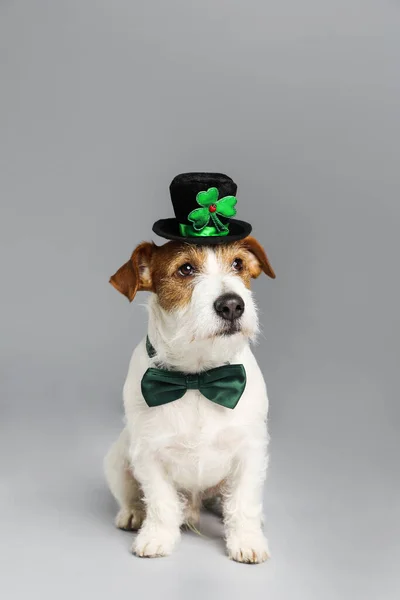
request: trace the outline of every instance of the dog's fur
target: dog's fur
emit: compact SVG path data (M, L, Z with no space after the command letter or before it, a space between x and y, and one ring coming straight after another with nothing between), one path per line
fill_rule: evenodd
M242 241L218 246L199 246L171 241L159 247L145 241L135 249L130 260L111 277L111 283L132 302L138 290L150 290L148 334L157 354L155 358L148 358L144 339L134 350L123 392L126 421L126 426L106 457L105 468L108 484L120 507L116 520L117 526L123 529L140 529L133 547L134 554L144 557L168 556L180 538L180 529L183 524L197 524L201 505L207 500L220 500L224 521L228 554L232 559L242 562L263 562L268 556L268 546L262 531L262 493L267 463L267 433L266 422L268 403L263 377L249 346L249 340L254 338L258 329L257 314L250 288L250 280L263 271L271 277L276 277L264 251L255 238L249 237ZM195 390L189 390L182 398L164 406L148 408L141 393L141 378L148 367L157 365L192 373L220 366L227 362L244 364L247 376L246 388L236 408L231 410L212 403ZM234 292L244 299L245 309L235 330L214 311L214 302L222 293ZM183 277L178 268L188 262L195 268L192 275ZM237 258L242 260L242 268L237 270Z

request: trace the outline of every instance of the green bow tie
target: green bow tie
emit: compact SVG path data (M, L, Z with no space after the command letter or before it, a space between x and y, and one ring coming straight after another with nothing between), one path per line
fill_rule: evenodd
M183 397L187 390L192 389L198 390L209 400L223 407L234 409L243 393L246 385L246 373L243 364L229 364L196 374L187 374L182 372L156 368L148 368L141 381L141 388L144 399L149 407L164 405ZM156 353L148 338L146 338L146 346L149 357L154 357Z

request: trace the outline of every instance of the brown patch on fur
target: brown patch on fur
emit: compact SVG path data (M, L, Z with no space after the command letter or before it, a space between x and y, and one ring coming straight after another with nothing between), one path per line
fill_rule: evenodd
M243 246L240 241L224 245L224 244L216 247L216 251L219 262L223 264L227 272L235 272L232 265L235 259L242 259L242 269L236 273L241 277L246 287L250 288L251 274L249 267L250 260L249 258L249 254Z
M232 266L234 261L238 258L242 260L242 269L236 273L242 278L247 288L250 288L250 283L252 278L256 278L260 275L262 271L272 278L276 277L271 265L263 248L259 242L254 238L249 236L243 240L229 244L217 246L216 251L219 261L226 266L227 271L234 270Z
M121 266L118 270L110 279L110 283L120 292L132 301L138 291L151 291L157 294L161 305L164 309L169 311L186 306L191 300L195 276L183 276L179 274L179 268L186 263L190 263L194 268L196 274L203 272L207 256L207 247L172 241L158 247L154 243L144 242L137 246L128 262ZM226 267L227 272L234 271L232 265L236 258L242 259L242 269L237 272L249 289L251 278L257 278L263 270L270 278L275 278L275 274L264 250L256 239L250 236L243 240L227 244L218 245L214 247L218 260Z
M157 249L152 261L152 273L154 285L154 290L158 296L160 304L164 309L169 311L184 307L190 302L193 290L194 276L183 276L179 274L179 268L186 263L190 263L194 268L196 273L201 273L203 269L206 258L206 254L203 248L193 245L176 242L170 242Z
M135 249L129 261L123 265L118 270L110 279L110 283L120 292L132 301L138 291L152 291L158 295L160 305L166 310L173 310L187 305L190 301L192 295L194 276L185 277L179 274L179 268L186 263L190 263L194 268L196 273L202 272L206 258L206 254L203 248L197 246L179 242L169 242L159 247L152 243L144 242Z
M256 278L263 272L272 278L276 277L275 273L261 244L253 236L248 236L247 238L230 244L217 246L216 250L218 258L226 267L227 270L233 270L232 264L236 258L242 259L242 269L236 273L242 278L247 288L250 288L250 283L252 278Z

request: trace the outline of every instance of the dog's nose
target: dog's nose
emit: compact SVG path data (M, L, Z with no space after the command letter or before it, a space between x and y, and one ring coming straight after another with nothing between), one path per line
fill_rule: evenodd
M239 295L232 293L227 293L218 297L214 304L215 310L219 316L226 320L233 321L238 318L243 314L245 305L243 299Z

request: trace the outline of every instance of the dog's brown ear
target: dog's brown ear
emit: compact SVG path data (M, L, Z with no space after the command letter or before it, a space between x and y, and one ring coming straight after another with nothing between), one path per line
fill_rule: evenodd
M112 275L109 281L118 291L126 296L131 303L138 291L152 291L151 260L154 250L156 247L154 243L144 242L136 247L129 261L122 265L114 275Z
M256 279L261 273L263 271L265 274L274 279L276 276L274 271L270 263L265 251L259 242L252 236L248 236L243 240L243 244L246 249L251 253L252 257L249 265L251 276Z

